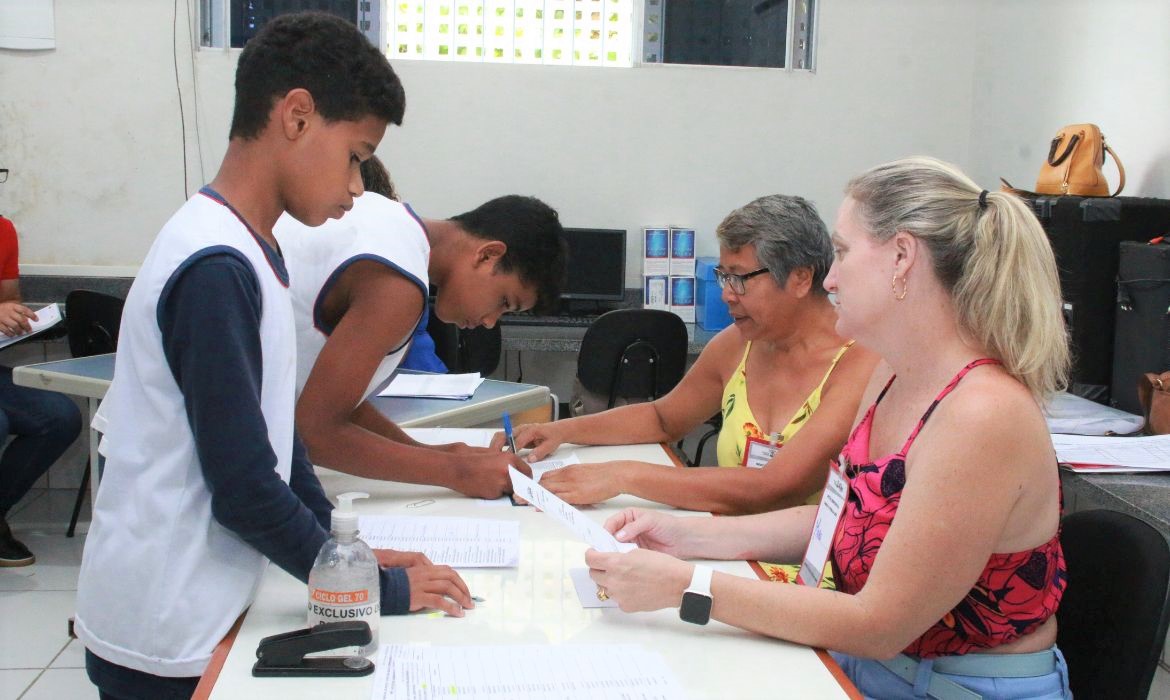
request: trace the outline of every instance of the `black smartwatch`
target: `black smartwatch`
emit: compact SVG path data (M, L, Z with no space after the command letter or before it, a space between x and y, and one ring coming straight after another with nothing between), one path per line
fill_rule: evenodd
M708 623L710 619L712 600L710 589L713 570L709 567L702 565L695 565L691 582L688 588L684 591L680 608L680 618L684 621L696 624L704 625Z

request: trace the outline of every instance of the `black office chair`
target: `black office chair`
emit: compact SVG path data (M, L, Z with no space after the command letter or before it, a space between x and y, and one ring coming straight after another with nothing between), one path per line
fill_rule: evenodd
M703 425L708 426L708 430L699 438L693 457L686 457L684 446L685 437L679 440L676 446L680 454L682 454L690 467L696 467L701 465L705 447L709 440L718 436L722 428L722 412L717 412L705 421Z
M1068 570L1068 586L1058 610L1058 644L1068 663L1071 689L1075 697L1144 700L1148 695L1166 636L1168 616L1167 593L1170 588L1170 548L1165 537L1147 523L1123 513L1106 510L1090 510L1071 514L1063 520L1061 539Z
M585 332L579 353L574 395L569 409L574 416L597 412L623 404L651 401L669 392L681 379L685 370L688 341L686 326L678 316L667 311L646 309L620 309L600 315Z
M71 355L76 358L115 352L124 300L107 294L86 290L75 290L67 294L65 308L65 322ZM93 466L88 459L76 499L66 537L73 537L82 505L88 490Z
M502 351L502 338L499 324L492 328L480 327L469 329L459 329L455 325L443 322L435 315L433 302L430 306L427 330L435 344L436 354L452 373L478 372L483 376L487 376L494 372L499 363Z

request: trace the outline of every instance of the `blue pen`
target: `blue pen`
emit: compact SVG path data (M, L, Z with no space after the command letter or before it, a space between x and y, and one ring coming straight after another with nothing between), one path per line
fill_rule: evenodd
M513 454L517 454L517 450L513 434L513 428L511 423L510 416L507 412L504 412L502 418L505 433L508 444Z

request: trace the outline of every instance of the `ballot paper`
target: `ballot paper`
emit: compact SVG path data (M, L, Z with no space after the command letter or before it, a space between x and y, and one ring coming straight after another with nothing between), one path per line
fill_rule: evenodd
M1144 418L1065 392L1061 392L1052 396L1044 407L1044 413L1050 433L1057 433L1087 435L1098 435L1131 433L1140 430L1144 422Z
M29 324L31 328L30 332L10 337L0 334L0 348L13 344L50 328L62 320L62 316L58 304L54 303L33 311L38 317L36 321L30 320Z
M380 647L376 661L371 700L425 700L457 697L463 700L530 700L549 698L564 700L617 700L621 699L668 700L685 697L680 685L662 655L631 644L586 645L582 644L443 646L394 644Z
M408 436L422 444L433 445L438 445L461 442L473 447L489 447L494 430L489 429L467 428L409 428L404 430Z
M626 552L636 548L634 543L620 543L605 528L523 474L513 467L508 467L514 493L549 515L569 529L580 539L588 544L594 549L601 552Z
M583 608L619 608L618 602L613 597L608 597L603 601L598 595L599 587L589 574L590 569L583 567L569 568L569 574L580 603Z
M510 520L425 516L364 516L359 516L360 537L372 548L423 552L435 565L447 565L458 568L495 567L517 567L519 562L519 522Z
M535 481L539 482L543 475L549 472L569 466L582 464L579 458L574 452L567 457L555 459L547 459L529 463Z
M385 397L403 397L426 398L469 399L484 380L479 373L453 374L419 374L401 373L394 376L389 385L377 395Z
M1069 465L1073 470L1098 473L1133 472L1142 473L1147 472L1170 471L1170 435L1163 435L1144 437L1102 437L1052 434L1052 439L1059 462Z

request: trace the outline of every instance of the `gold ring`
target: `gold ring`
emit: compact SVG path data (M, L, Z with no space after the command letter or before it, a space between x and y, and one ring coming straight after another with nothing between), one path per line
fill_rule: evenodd
M607 601L609 598L609 594L604 586L598 585L596 591L596 595L599 601Z

